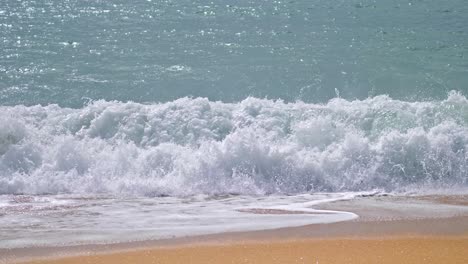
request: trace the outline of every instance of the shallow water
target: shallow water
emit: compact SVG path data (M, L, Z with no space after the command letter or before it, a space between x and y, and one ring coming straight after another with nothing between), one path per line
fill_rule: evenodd
M349 211L357 211L363 214L363 221L389 221L445 218L468 215L468 205L442 204L426 197L422 199L418 196L395 196L373 192L361 192L359 193L323 193L288 196L281 195L265 196L227 196L221 197L195 196L182 198L166 197L147 198L137 197L86 196L68 195L29 196L9 195L0 196L0 213L2 224L0 228L0 248L20 248L122 243L140 241L167 239L209 234L263 230L355 220L359 216ZM316 210L317 207L340 208L339 210Z
M321 223L330 223L356 219L356 214L345 212L321 210L315 210L309 207L321 203L352 198L358 194L324 194L289 196L273 196L263 197L241 196L211 197L201 196L182 198L163 197L155 198L127 198L61 195L55 196L0 196L0 213L2 224L0 228L0 248L11 248L41 246L62 246L69 245L124 242L181 237L185 236L226 232L258 230Z

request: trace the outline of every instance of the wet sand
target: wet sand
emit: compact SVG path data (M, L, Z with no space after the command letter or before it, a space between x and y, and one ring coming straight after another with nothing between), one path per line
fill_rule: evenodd
M390 200L392 204L399 203L397 198L379 198L374 201L356 199L354 200L320 205L319 208L341 210L345 208L360 215L358 219L352 221L329 224L320 224L271 230L217 234L164 240L133 242L108 245L90 245L63 247L33 248L6 250L0 248L0 256L4 255L3 262L8 263L24 262L29 263L54 263L59 264L88 263L240 263L450 263L468 263L468 215L458 215L442 216L435 213L433 216L405 209L399 206L378 206ZM421 198L430 202L455 204L464 206L466 196L446 199L434 198ZM403 203L408 198L402 198Z

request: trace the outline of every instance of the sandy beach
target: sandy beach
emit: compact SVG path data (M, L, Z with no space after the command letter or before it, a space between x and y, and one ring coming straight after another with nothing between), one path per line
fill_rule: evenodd
M377 199L370 203L357 200L339 202L320 206L325 209L334 208L351 208L361 216L357 220L328 224L317 224L307 226L248 232L240 232L198 236L162 240L133 242L108 245L90 245L59 247L0 250L4 263L52 263L63 264L86 263L254 263L468 263L468 216L464 215L445 217L436 216L419 218L404 210L392 210L372 206L389 200L386 198L381 200ZM464 205L467 196L454 196L449 199L441 197L426 197L418 198L440 203L447 201L451 204ZM392 198L393 203L400 198Z
M286 241L260 242L252 242L216 245L183 246L172 248L146 249L134 251L65 258L60 259L31 262L36 264L43 263L69 264L88 263L98 263L102 264L113 263L214 263L343 263L458 263L468 263L468 236L463 237L405 237L383 238L326 239L322 240L316 239Z

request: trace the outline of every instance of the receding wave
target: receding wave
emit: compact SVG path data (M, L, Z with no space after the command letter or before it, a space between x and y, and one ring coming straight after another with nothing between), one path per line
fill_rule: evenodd
M213 102L203 98L184 98L162 104L148 104L96 101L80 109L62 108L56 105L0 107L0 194L106 193L155 196L160 195L180 196L198 194L256 194L355 191L378 189L389 191L404 191L468 186L468 100L461 94L453 92L443 101L417 102L398 101L385 96L353 101L336 98L325 104L291 103L250 97L238 103Z

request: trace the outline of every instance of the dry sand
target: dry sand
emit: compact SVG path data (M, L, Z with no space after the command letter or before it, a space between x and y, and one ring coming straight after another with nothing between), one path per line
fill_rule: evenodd
M439 263L464 264L468 263L468 237L394 237L396 238L379 239L375 238L371 239L362 238L358 239L314 239L289 241L255 242L214 245L184 246L172 248L146 249L135 251L87 256L83 256L35 262L37 264L74 264L93 263L100 264L123 263L148 263L173 264L178 263L182 264L233 263L279 264L294 263L385 263Z

